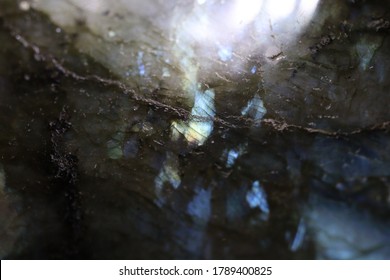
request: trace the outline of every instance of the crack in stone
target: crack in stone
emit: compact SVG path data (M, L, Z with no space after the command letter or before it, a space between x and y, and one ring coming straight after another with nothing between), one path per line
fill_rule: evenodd
M108 79L95 75L90 75L82 76L67 68L51 55L42 53L38 46L30 42L21 35L16 32L10 27L6 26L10 31L12 37L14 38L26 48L31 49L35 55L39 57L44 61L50 61L56 69L66 76L81 81L95 81L107 86L115 86L121 90L127 95L134 100L154 107L157 109L161 109L166 113L170 113L175 115L180 119L188 120L191 111L169 105L150 98L146 98L136 93L135 89L130 89L123 83L117 80ZM368 131L388 131L390 127L390 121L385 121L379 124L368 127L359 128L350 132L342 131L332 131L307 127L288 123L287 122L268 118L260 120L255 120L241 116L226 116L225 118L217 117L211 117L191 116L194 121L209 121L211 118L215 123L228 128L250 128L255 126L264 125L273 128L278 131L284 131L299 130L314 134L324 135L334 137L356 135ZM159 89L155 89L155 93L159 91Z

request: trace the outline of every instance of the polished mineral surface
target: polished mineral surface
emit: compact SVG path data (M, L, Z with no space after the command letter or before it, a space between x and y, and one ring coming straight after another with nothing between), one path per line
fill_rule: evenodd
M340 1L310 0L169 0L87 0L0 0L0 258L6 259L390 259L390 38L390 2L376 0L346 0Z

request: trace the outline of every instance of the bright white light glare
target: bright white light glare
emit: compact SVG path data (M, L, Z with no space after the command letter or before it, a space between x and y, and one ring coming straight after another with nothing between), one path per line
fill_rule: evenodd
M300 0L299 7L299 13L300 13L306 17L311 18L315 11L318 5L319 0Z
M251 39L255 39L253 46L259 41L264 46L272 35L285 44L293 40L305 27L312 17L320 0L236 0L228 2L197 0L198 5L195 6L191 13L187 15L185 21L179 24L175 23L174 30L176 30L175 37L176 42L187 47L195 44L204 51L218 46L220 59L226 62L225 50L221 50L221 46L232 46L230 51L234 51L234 45L243 40ZM251 29L251 35L247 34L248 26L253 24L254 29ZM240 53L241 57L247 53ZM283 36L278 39L278 35ZM248 49L248 53L252 51Z
M240 27L244 26L252 21L260 11L261 8L263 3L263 0L236 0L232 10L231 22L233 23L235 27Z
M267 1L267 4L265 8L266 10L267 15L268 13L272 21L276 21L280 19L283 19L287 17L291 14L292 14L296 6L297 2L299 2L299 0L270 0L272 1Z
M319 0L236 0L230 12L225 12L226 16L233 25L232 29L243 28L245 25L256 22L264 27L260 29L263 36L265 28L269 23L270 20L273 25L283 24L285 30L280 31L290 33L292 30L300 32L311 19L318 5ZM299 24L298 28L294 27ZM297 34L291 34L292 36Z
M30 3L27 1L21 1L19 4L19 8L23 11L28 11L30 8Z
M218 54L221 60L224 61L230 60L225 58L225 50L221 49L221 46L233 46L243 40L255 38L264 45L271 35L277 38L285 44L293 40L305 27L311 19L317 7L319 0L235 0L231 2L223 2L215 1L197 0L198 4L194 9L187 17L185 22L180 29L180 36L176 37L188 42L192 41L202 48L207 49L213 48L216 44L219 50ZM250 37L246 32L249 25L253 25L256 29L252 29ZM246 55L246 53L242 53L239 55ZM279 39L278 35L282 35Z
M229 62L234 60L235 66L239 65L241 61L235 60L234 54L244 57L251 53L254 49L261 50L266 57L268 52L272 51L270 55L279 53L281 48L272 38L276 38L285 45L294 40L309 21L314 13L319 0L236 0L228 2L197 0L197 4L184 21L174 27L174 50L184 74L183 88L196 101L190 116L204 118L204 120L192 120L188 123L172 122L173 131L172 135L174 139L179 138L178 133L184 135L188 142L202 145L213 131L213 118L215 114L214 101L214 90L209 90L204 92L197 90L199 70L213 72L213 65L208 59L213 56L223 62ZM251 117L257 121L261 119L267 112L260 97L256 95L242 111L243 115ZM237 47L244 40L252 40L253 44L249 44L245 47ZM253 75L257 71L256 67L252 67L251 71ZM270 23L276 27L270 29ZM247 28L250 24L254 28ZM247 34L250 29L251 35Z

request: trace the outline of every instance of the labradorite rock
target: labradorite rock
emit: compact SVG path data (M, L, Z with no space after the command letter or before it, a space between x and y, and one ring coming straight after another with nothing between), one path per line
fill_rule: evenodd
M382 1L293 1L282 8L277 1L260 1L254 7L243 6L244 1L162 1L50 0L20 1L0 0L0 257L6 259L334 259L390 259L390 164L389 103L390 73L387 66L390 62L390 4Z

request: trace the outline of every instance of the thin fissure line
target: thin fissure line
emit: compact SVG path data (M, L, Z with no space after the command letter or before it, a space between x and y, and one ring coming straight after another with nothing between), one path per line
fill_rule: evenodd
M188 119L191 114L188 110L171 106L153 99L143 97L138 94L132 89L128 88L124 83L116 80L107 79L94 75L82 76L66 68L55 58L51 55L46 55L41 52L39 47L31 43L21 35L17 33L7 26L10 31L13 38L14 38L26 48L30 48L35 54L46 59L53 63L54 67L66 76L71 77L77 80L86 81L96 81L105 85L116 86L133 99L162 109L167 110L181 118ZM213 120L215 123L231 128L250 128L254 125L258 125L263 124L276 130L281 131L296 129L305 131L312 134L318 134L335 137L355 135L367 131L387 131L390 127L390 121L386 121L369 127L357 129L351 132L333 131L305 127L299 125L289 124L284 121L273 119L254 120L246 118L242 116L227 116L226 119L232 119L236 121L243 121L245 125L234 124L220 117L211 117L191 116L192 120L207 121Z

